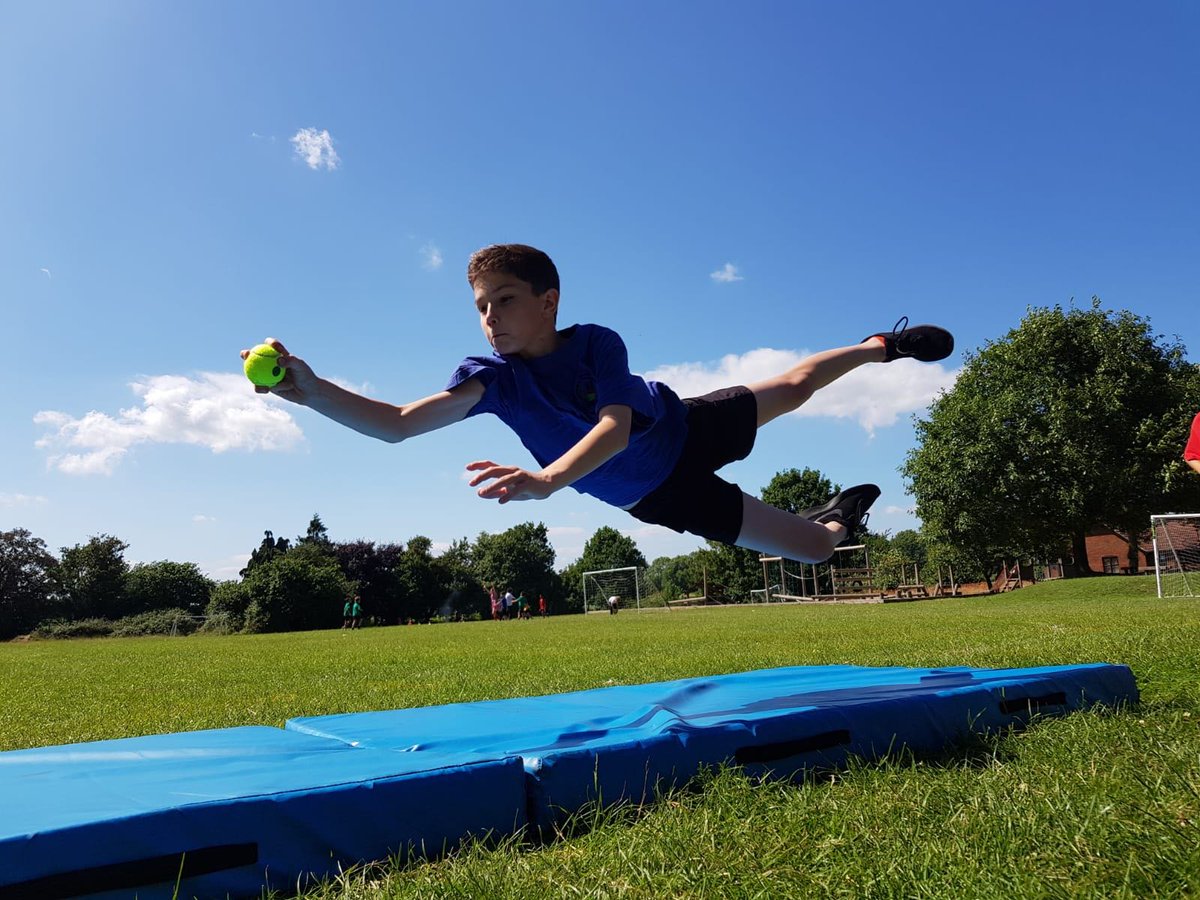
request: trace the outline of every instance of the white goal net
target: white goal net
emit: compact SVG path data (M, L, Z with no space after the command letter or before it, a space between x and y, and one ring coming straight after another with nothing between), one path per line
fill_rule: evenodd
M600 611L614 611L609 604L610 598L617 597L616 609L641 609L641 580L637 566L584 572L582 577L584 606L585 613Z
M1200 597L1200 514L1151 515L1151 520L1156 579L1159 597Z

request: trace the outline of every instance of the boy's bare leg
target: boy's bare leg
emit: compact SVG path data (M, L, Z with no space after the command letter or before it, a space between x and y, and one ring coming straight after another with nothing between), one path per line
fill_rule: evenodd
M748 386L757 399L757 423L759 427L779 416L794 410L804 403L818 390L858 367L869 362L883 362L886 356L884 341L872 338L860 344L821 352L808 357L785 373Z
M743 491L743 524L735 544L741 547L759 551L764 554L810 563L823 562L831 557L837 544L847 536L846 527L832 522L818 524L769 505Z

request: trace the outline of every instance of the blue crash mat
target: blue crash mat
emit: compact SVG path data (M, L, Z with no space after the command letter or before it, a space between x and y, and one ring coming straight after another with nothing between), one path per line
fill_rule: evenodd
M288 730L340 740L357 747L403 751L409 755L471 753L522 756L528 780L530 822L544 828L588 803L649 799L657 788L681 784L703 768L729 762L743 765L750 773L793 778L810 769L841 766L849 755L874 760L903 746L917 752L936 751L967 735L1026 723L1033 714L1055 715L1097 704L1112 706L1138 701L1138 692L1130 669L1121 665L1092 664L1003 670L879 668L847 666L793 667L534 697L289 720Z
M357 749L340 742L269 727L245 727L95 742L0 753L0 898L46 898L96 894L102 897L171 897L183 863L179 897L259 896L264 886L291 891L311 878L334 874L342 867L416 850L435 854L469 834L511 833L525 824L524 774L519 759L472 754L468 751L414 755Z
M809 770L842 765L850 754L871 760L903 746L919 752L941 749L965 734L1024 724L1033 714L1055 715L1097 704L1132 704L1139 697L1131 672L1124 666L1099 664L1010 670L872 668L840 666L777 669L538 697L291 720L287 730L253 727L163 735L0 753L0 898L173 896L178 873L180 897L260 896L263 886L286 891L352 864L408 852L437 853L467 835L510 834L528 822L544 828L588 803L650 798L656 786L677 785L707 766L734 761L752 773L792 778Z

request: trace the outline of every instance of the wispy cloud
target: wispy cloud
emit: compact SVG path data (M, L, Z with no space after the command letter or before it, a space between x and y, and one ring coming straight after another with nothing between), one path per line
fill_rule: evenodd
M19 493L0 493L0 508L10 508L27 507L45 504L48 500L44 496L36 495L30 495Z
M579 526L567 525L565 526L548 526L547 531L547 536L556 551L556 563L564 565L564 560L573 560L582 554L586 542L592 533Z
M219 560L206 563L202 562L198 564L202 572L216 580L236 580L239 576L240 571L245 567L251 555L243 553L226 557Z
M822 389L791 415L805 417L851 418L872 435L876 428L894 425L899 416L925 409L938 394L952 385L959 374L936 364L919 363L911 360L900 360L884 365L865 365ZM645 377L668 384L681 396L697 396L732 385L755 383L784 373L811 353L761 348L740 355L730 354L715 362L665 365L645 373Z
M730 283L744 280L743 276L739 275L738 267L727 261L722 268L710 273L710 278L719 283Z
M440 250L433 242L429 242L420 248L419 253L422 259L422 267L428 270L433 271L439 270L443 265L444 260Z
M215 523L218 520L214 517L202 514L197 514L192 517L193 522L203 525Z
M73 475L111 474L134 446L149 443L198 445L219 453L234 449L257 450L289 450L302 440L302 431L280 402L254 393L242 376L228 373L201 373L194 378L175 375L151 376L130 385L141 405L109 414L93 410L78 418L61 411L39 411L33 421L50 429L35 445L47 451L48 467Z
M328 130L318 131L314 128L301 128L290 140L295 149L295 153L313 170L323 167L327 170L336 170L340 164L340 158L334 148L332 138Z
M47 276L47 278L52 278L52 274L50 270L46 267L41 267L39 270Z

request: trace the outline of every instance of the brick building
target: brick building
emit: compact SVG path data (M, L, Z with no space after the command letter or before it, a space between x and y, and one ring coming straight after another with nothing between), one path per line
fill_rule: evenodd
M1131 571L1129 567L1129 557L1128 539L1125 534L1103 527L1095 527L1087 531L1085 535L1089 567L1096 574L1136 574L1154 570L1152 539L1149 529L1139 536L1138 568Z

